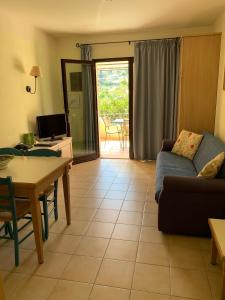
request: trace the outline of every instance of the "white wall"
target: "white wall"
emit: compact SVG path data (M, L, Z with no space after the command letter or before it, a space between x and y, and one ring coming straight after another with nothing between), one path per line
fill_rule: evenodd
M57 74L56 70L52 66L56 59L56 48L55 39L44 33L34 28L30 24L24 23L18 19L13 18L0 12L0 37L1 41L0 52L1 61L0 74L0 118L1 122L0 131L0 147L14 145L19 142L21 134L25 133L34 129L36 115L41 114L53 113L55 104L59 98L59 87L55 85L54 81ZM37 79L37 92L34 96L25 91L25 85L34 85L34 78L29 75L30 70L33 65L39 65L42 71L43 77Z
M215 130L215 134L225 142L225 90L223 90L223 85L225 73L225 10L221 15L216 22L214 26L214 30L218 32L222 32L221 46L220 59L219 75L218 84L217 105L216 113Z

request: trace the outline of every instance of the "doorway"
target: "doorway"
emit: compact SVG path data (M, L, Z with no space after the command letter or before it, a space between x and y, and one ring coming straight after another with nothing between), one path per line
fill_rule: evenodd
M114 59L107 59L95 60L96 80L98 115L98 122L100 157L103 158L132 158L133 153L132 148L132 100L133 96L132 92L133 86L133 58L116 58Z
M133 158L132 126L133 102L133 58L102 59L90 61L75 60L69 59L61 59L62 76L64 100L64 105L67 123L67 135L72 137L73 141L73 153L74 157L73 162L78 163L96 159L100 156L100 143L101 145L101 157L108 158ZM103 132L99 140L99 129ZM97 98L104 101L97 103ZM98 95L97 91L104 91ZM117 110L118 106L123 108ZM105 91L106 93L105 98L103 96ZM100 121L97 120L100 116Z

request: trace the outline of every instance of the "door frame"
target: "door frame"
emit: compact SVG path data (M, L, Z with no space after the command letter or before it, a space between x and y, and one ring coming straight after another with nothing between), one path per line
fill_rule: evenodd
M95 76L95 82L97 85L96 72L96 63L107 62L124 61L128 61L128 81L129 101L128 105L129 115L129 157L130 159L134 159L133 142L133 69L134 57L117 57L113 58L109 58L93 59L94 64ZM96 104L97 102L97 87L95 88L96 92ZM98 113L98 109L97 108L97 113ZM98 115L97 114L97 119L98 117ZM98 137L99 139L99 134Z
M97 159L100 155L99 146L99 138L98 117L97 100L96 81L96 77L95 64L91 61L83 60L65 59L61 59L61 70L63 89L64 108L66 117L67 132L67 136L71 136L71 131L69 121L69 113L68 98L67 91L66 70L66 63L84 64L88 64L92 66L91 70L92 70L93 92L93 99L94 101L93 106L94 104L93 110L95 122L96 141L95 145L96 151L96 153L91 154L75 158L73 158L73 164L76 164L93 160Z

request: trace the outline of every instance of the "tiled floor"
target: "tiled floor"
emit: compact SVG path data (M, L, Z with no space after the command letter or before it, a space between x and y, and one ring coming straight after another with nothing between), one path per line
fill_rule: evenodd
M129 144L128 137L125 138L127 139L123 142L118 140L107 140L106 143L104 139L101 140L100 145L100 156L103 158L129 158Z
M145 163L126 160L108 160L104 159L74 166L71 171L71 190L72 222L71 226L67 227L65 217L61 186L59 193L59 219L56 223L51 218L50 235L49 240L44 244L45 264L38 266L33 237L23 243L20 250L21 264L18 268L14 268L14 260L12 243L5 243L0 245L0 268L5 280L7 296L9 300L56 300L60 299L73 300L186 300L194 299L209 300L219 299L220 289L220 266L210 266L210 243L209 239L169 235L165 235L157 230L157 205L154 200L155 168L155 163Z

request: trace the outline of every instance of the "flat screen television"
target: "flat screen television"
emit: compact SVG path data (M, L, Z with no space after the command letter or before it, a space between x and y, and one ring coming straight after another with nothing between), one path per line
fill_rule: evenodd
M65 114L52 114L54 115L49 115L37 116L37 127L38 135L40 139L45 138L51 138L51 140L54 140L59 139L60 136L65 135L66 135L67 131Z

